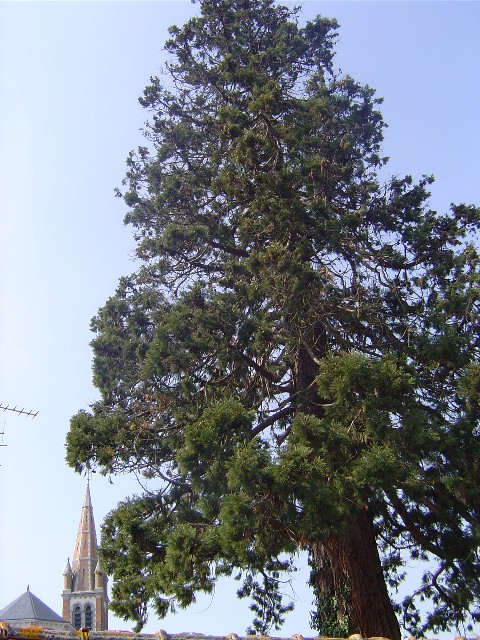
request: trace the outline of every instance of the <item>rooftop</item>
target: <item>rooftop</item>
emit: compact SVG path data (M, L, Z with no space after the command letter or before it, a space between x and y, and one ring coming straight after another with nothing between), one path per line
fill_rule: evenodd
M62 618L44 603L27 588L28 590L0 611L0 620L10 621L23 620L28 620L42 622L65 622Z

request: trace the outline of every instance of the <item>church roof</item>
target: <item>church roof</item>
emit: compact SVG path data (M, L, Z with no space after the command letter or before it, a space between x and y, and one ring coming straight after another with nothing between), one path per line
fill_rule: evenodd
M66 622L28 589L28 590L0 611L0 620L6 621L25 620L29 620L41 622Z

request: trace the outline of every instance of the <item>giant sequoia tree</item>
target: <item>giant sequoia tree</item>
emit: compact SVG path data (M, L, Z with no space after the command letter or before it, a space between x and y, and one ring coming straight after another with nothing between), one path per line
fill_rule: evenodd
M383 122L373 90L334 70L335 22L321 17L300 27L297 12L264 0L201 0L201 14L170 33L166 79L153 78L140 101L150 112L145 145L129 156L123 196L129 208L125 221L135 228L139 268L123 280L93 321L94 380L102 399L73 417L67 441L67 461L78 469L95 466L107 474L132 470L151 480L150 490L117 506L103 525L102 552L106 567L114 575L113 610L143 625L149 602L161 617L173 606L187 606L199 591L213 591L217 577L235 575L241 580L241 595L251 597L257 630L280 624L290 605L282 601L281 582L301 548L309 554L315 605L313 624L322 633L400 637L398 620L415 633L479 619L480 467L479 263L474 241L480 218L477 208L459 204L443 215L428 209L430 177L416 183L409 177L380 181ZM429 560L425 576L412 595L395 609L386 590L402 580L402 562L408 556ZM432 612L421 622L416 602L431 598Z

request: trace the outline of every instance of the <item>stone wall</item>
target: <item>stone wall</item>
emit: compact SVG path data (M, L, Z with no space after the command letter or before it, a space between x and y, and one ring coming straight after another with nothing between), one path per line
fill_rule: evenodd
M337 638L330 638L323 636L317 636L308 638L296 633L289 639L270 636L255 635L251 636L239 636L235 633L231 633L225 636L212 636L191 632L176 634L169 634L162 630L152 634L136 634L132 632L111 630L105 631L91 631L86 629L68 632L59 632L31 626L23 627L15 627L4 622L0 622L0 640L346 640ZM361 635L357 634L352 636L347 640L389 640L384 638L375 638L363 639Z
M364 638L359 634L352 635L348 639L340 638L333 638L325 636L304 637L300 634L295 634L289 638L283 638L271 636L254 635L250 636L239 636L235 633L231 633L225 636L213 636L192 632L177 634L169 634L163 630L150 634L143 633L137 634L132 632L111 630L105 631L93 631L86 629L75 631L60 632L33 626L17 627L0 621L0 640L389 640L381 637ZM456 636L451 640L480 640L480 634L469 638L462 636ZM415 640L413 637L406 640Z

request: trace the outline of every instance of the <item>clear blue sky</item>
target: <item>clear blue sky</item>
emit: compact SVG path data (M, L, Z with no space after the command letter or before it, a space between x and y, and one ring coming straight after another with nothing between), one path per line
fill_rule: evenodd
M86 482L64 464L64 442L71 415L97 398L91 382L90 319L113 292L119 277L134 270L131 233L123 225L124 206L112 193L124 177L126 154L143 141L139 131L146 116L137 101L150 76L160 73L168 25L181 24L198 9L187 1L145 2L0 2L0 352L0 402L40 411L35 420L0 412L0 465L0 609L26 590L27 586L50 607L61 613L62 574L68 557L72 555ZM443 210L452 202L479 203L480 2L322 2L307 0L302 7L304 17L320 14L337 17L341 25L336 64L357 79L372 86L385 100L382 110L388 124L383 152L391 157L389 173L436 176L431 205ZM146 630L193 631L222 635L234 631L242 635L250 619L247 604L235 602L235 585L222 582L213 601L208 597L184 612L160 622L152 618ZM112 483L96 474L90 486L98 531L104 515L122 498L140 490L133 477L114 478ZM306 577L303 571L296 586L297 608L280 633L312 635L308 627L311 597L302 584ZM112 619L111 628L130 628L128 624Z

